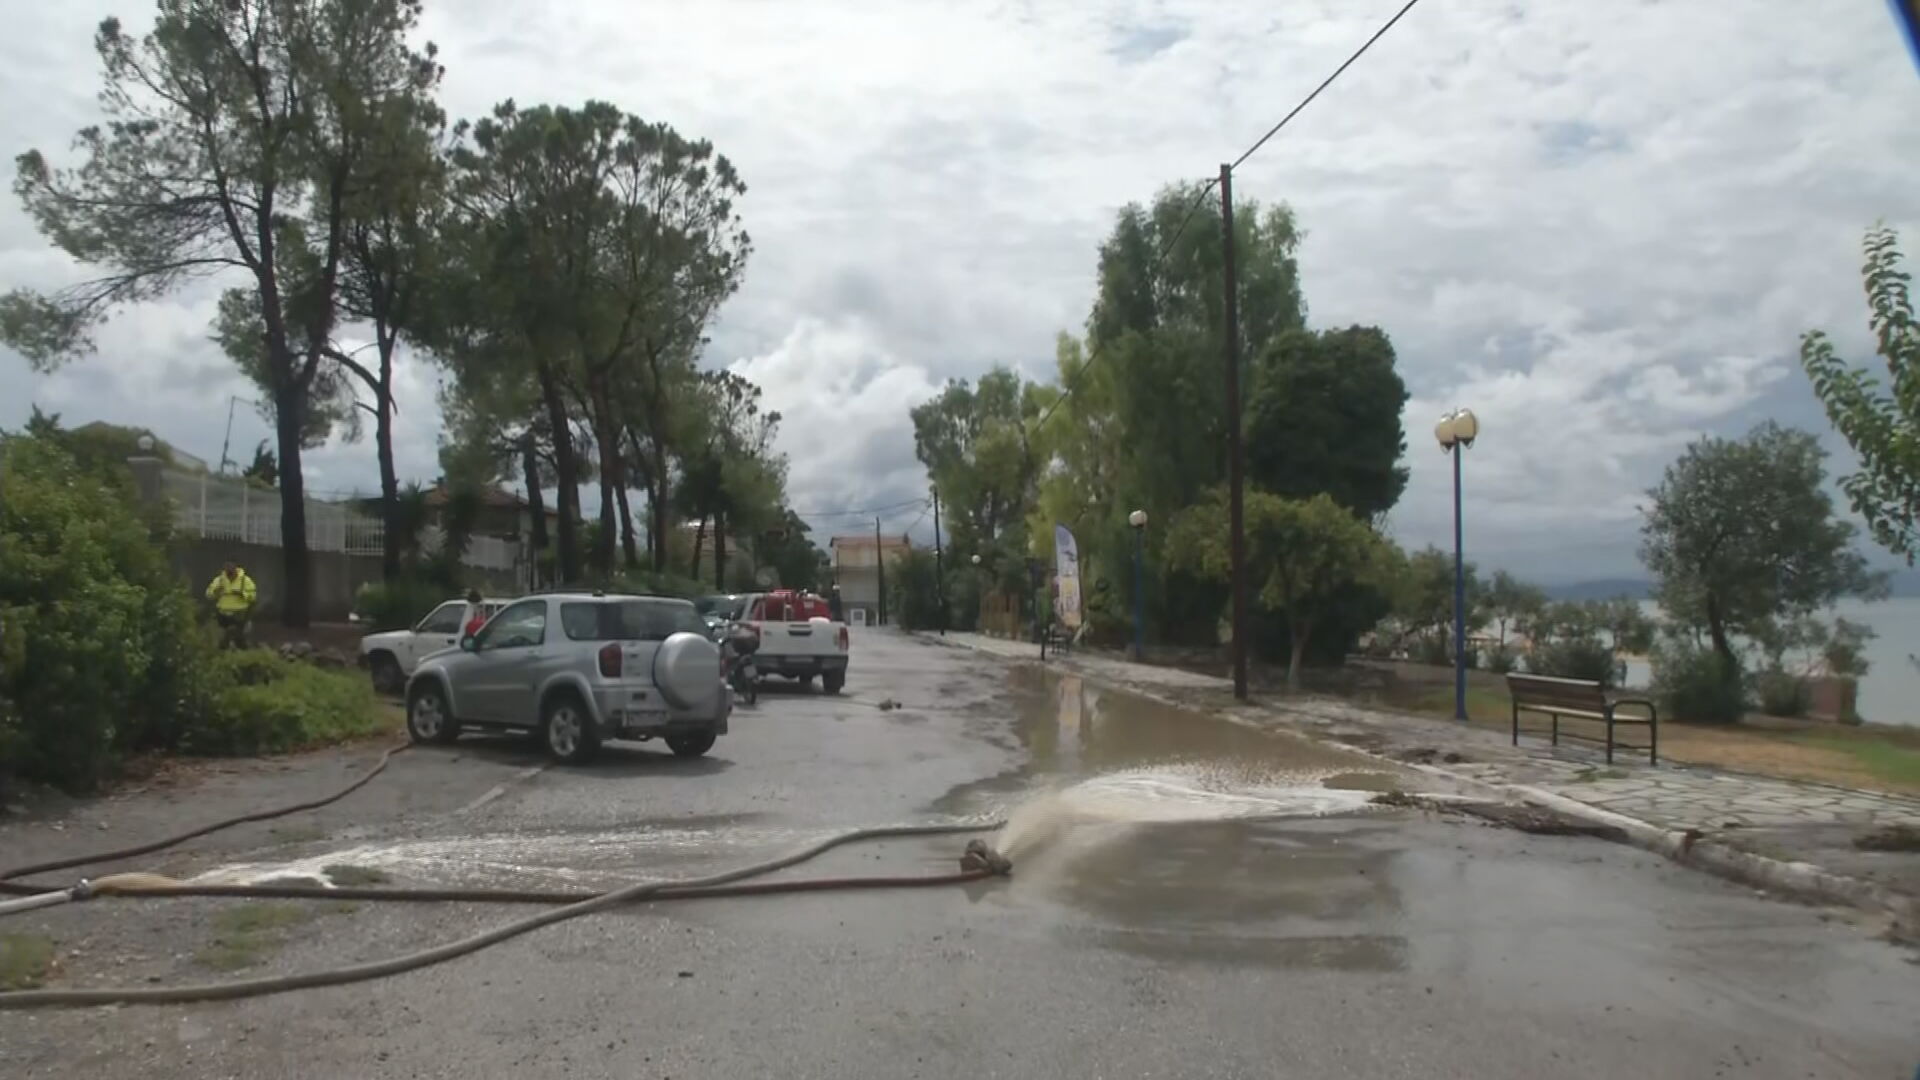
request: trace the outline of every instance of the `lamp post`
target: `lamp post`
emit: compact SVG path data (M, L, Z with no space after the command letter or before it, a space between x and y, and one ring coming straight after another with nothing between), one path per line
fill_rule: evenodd
M1143 656L1143 557L1144 531L1149 515L1143 510L1135 510L1128 515L1128 522L1134 531L1133 644L1134 660L1139 661Z
M975 575L974 583L976 600L976 632L986 634L985 615L985 596L981 581L979 572L982 562L981 556L976 553L970 556L970 563L974 569Z
M1442 450L1452 457L1455 566L1454 589L1455 720L1467 722L1466 688L1465 585L1463 551L1461 464L1464 450L1472 445L1478 434L1478 419L1468 408L1458 408L1442 417L1433 431Z

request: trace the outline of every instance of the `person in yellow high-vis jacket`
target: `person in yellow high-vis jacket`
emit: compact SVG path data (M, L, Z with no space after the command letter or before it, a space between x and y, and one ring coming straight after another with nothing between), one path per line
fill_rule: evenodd
M214 604L216 620L222 630L223 644L228 647L244 648L247 644L246 635L251 611L256 601L257 591L255 583L236 563L229 561L207 587L205 595Z

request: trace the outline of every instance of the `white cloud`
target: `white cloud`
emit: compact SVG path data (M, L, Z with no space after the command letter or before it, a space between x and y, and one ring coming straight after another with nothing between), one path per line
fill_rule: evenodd
M1395 517L1398 534L1416 544L1450 536L1451 480L1427 430L1443 407L1472 405L1487 431L1467 459L1470 538L1482 560L1559 578L1631 571L1638 494L1687 438L1746 426L1764 409L1816 423L1792 355L1800 331L1822 325L1857 355L1866 340L1857 280L1859 232L1874 219L1920 224L1920 130L1910 120L1920 84L1883 5L1770 0L1519 4L1422 4L1235 177L1241 197L1289 201L1304 224L1303 278L1314 324L1379 323L1393 335L1414 398L1407 413L1413 481ZM744 289L723 313L710 359L766 382L768 404L783 411L796 503L819 508L912 498L924 490L904 412L951 376L975 377L997 362L1049 372L1055 332L1080 328L1092 295L1095 251L1118 205L1231 160L1400 5L1398 0L1319 0L1272 7L1177 0L1096 4L769 3L527 5L499 0L428 0L427 28L448 66L444 100L453 116L475 116L500 98L571 103L595 96L714 140L751 185L741 209L757 246ZM198 453L217 458L227 393L245 389L204 340L204 300L186 297L125 314L95 359L43 380L0 354L0 424L18 423L30 398L84 417L147 418ZM119 4L79 1L22 8L0 48L0 89L35 106L0 116L0 147L62 153L73 130L94 118L90 25ZM409 477L431 478L438 425L430 368L404 371L401 463ZM67 279L15 204L0 205L0 288ZM372 486L371 446L328 447L312 459L325 487Z

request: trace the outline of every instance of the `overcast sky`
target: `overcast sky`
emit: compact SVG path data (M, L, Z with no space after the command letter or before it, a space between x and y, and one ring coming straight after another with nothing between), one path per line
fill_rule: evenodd
M1824 326L1857 358L1867 355L1858 240L1868 223L1920 224L1920 83L1883 0L1597 0L1551 4L1427 0L1235 176L1238 197L1291 203L1306 233L1300 260L1311 325L1379 324L1391 334L1413 397L1406 414L1413 479L1392 521L1402 543L1450 543L1450 484L1429 430L1440 411L1465 404L1482 416L1483 437L1466 459L1470 557L1552 582L1634 573L1638 504L1666 461L1701 432L1739 432L1764 417L1827 431L1794 357L1800 332ZM706 362L751 376L783 415L794 505L808 511L893 504L925 493L906 412L951 377L975 377L997 363L1049 377L1056 332L1081 329L1092 294L1096 249L1119 206L1233 159L1399 7L1401 0L1191 0L1167 3L669 2L428 0L426 26L448 68L442 99L454 117L479 115L498 99L575 104L594 97L716 143L750 185L741 210L756 245L744 288L723 312ZM119 314L92 357L43 377L0 348L0 427L20 424L34 402L76 423L98 418L143 425L212 462L220 458L229 394L251 392L206 337L216 289L210 284ZM0 53L0 149L41 148L63 163L71 133L97 117L92 26L109 13L144 31L152 8L139 2L14 3ZM402 476L429 481L437 472L436 370L423 362L402 368L398 453ZM0 203L0 287L59 285L76 274L9 198ZM334 444L309 456L310 484L325 490L374 487L373 448ZM243 404L233 426L233 456L246 460L269 426ZM850 519L819 518L820 539Z

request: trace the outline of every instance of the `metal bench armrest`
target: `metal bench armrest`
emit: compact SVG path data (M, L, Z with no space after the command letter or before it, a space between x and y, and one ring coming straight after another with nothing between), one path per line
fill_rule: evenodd
M1620 706L1628 706L1645 710L1647 721L1657 721L1657 709L1654 703L1650 700L1638 698L1622 698L1611 702L1610 707L1617 710ZM1637 722L1640 718L1617 717L1617 719L1630 720Z

